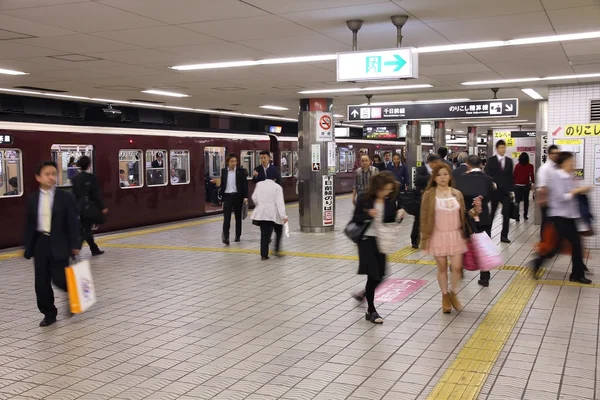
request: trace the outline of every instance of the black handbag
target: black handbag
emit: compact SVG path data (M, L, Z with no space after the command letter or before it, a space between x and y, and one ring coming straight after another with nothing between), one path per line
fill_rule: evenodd
M351 240L355 243L358 243L363 238L364 234L370 225L372 221L368 221L362 224L357 223L353 220L349 222L344 230L345 235Z
M510 218L515 220L519 219L519 208L514 201L510 201L509 203L509 207L508 214Z
M399 194L398 198L400 205L404 210L407 213L414 216L418 215L420 210L420 202L416 195L413 191L406 191Z
M90 222L94 224L102 224L105 222L104 215L101 210L97 203L93 201L87 196L84 199L83 206L81 212L81 216L84 221Z

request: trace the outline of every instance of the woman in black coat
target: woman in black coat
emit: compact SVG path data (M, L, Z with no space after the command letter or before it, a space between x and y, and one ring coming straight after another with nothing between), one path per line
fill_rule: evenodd
M368 304L368 308L365 318L376 324L383 324L383 319L377 312L374 305L375 290L385 277L386 271L386 255L380 252L377 243L377 225L383 223L401 222L405 212L399 206L397 199L398 184L392 173L385 171L372 177L368 192L358 199L354 213L353 220L358 225L369 224L362 238L358 243L359 261L358 275L367 275L367 281L365 291L354 295L355 299L362 302L366 299Z

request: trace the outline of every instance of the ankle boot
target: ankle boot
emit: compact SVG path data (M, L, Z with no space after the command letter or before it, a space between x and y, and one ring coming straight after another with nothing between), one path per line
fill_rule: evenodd
M448 294L442 294L442 309L443 313L450 313L452 309L452 305L449 292Z
M456 294L455 293L451 291L449 294L452 307L457 311L461 311L463 307L462 306L462 305L458 299Z

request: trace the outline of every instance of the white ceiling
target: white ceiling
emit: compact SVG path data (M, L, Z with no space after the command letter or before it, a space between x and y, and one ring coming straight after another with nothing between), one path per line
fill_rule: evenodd
M232 0L0 0L0 67L29 72L26 76L0 75L0 87L8 88L23 85L65 90L74 95L121 100L140 99L165 102L170 105L209 109L222 108L248 113L266 113L257 106L267 104L289 107L290 111L273 113L294 119L301 90L353 86L336 82L335 62L325 62L181 72L168 69L172 65L335 53L350 50L352 39L345 22L349 19L365 19L358 41L361 50L395 47L396 31L388 17L407 13L410 17L403 31L405 46L426 46L571 33L597 30L600 17L600 0ZM404 92L377 93L372 99L376 102L449 98L487 99L493 95L488 88L466 87L459 84L468 80L484 80L600 72L600 39L565 43L420 55L420 79L409 83L429 83L435 87ZM520 91L524 86L501 85L499 97L518 97L522 102L520 119L535 120L535 102ZM365 102L363 94L334 96L336 113L345 113L345 105ZM187 93L192 97L181 99L159 97L139 92L151 88ZM64 61L63 57L71 58L73 54L88 61ZM548 87L533 86L544 96Z

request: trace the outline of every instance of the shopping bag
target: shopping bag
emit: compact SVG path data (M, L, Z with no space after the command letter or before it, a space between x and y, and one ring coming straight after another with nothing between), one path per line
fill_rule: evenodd
M84 312L96 302L95 288L92 277L89 260L85 260L65 268L65 270L70 308L71 313L76 314Z
M291 237L290 236L290 233L289 224L287 221L284 225L284 233L287 238Z
M397 222L392 222L390 223L383 223L375 225L376 231L376 235L377 246L380 253L387 254L392 254L396 252L401 248L399 239L401 231L402 226Z
M483 233L474 233L471 237L471 243L472 243L475 256L479 269L483 271L489 271L494 268L501 266L504 264L502 257L496 245L495 245L487 234L482 232Z
M469 271L475 271L479 270L479 268L476 257L475 253L474 246L470 239L467 242L467 252L464 254L463 259L463 268Z
M245 220L248 216L248 202L243 202L242 209L242 220Z

